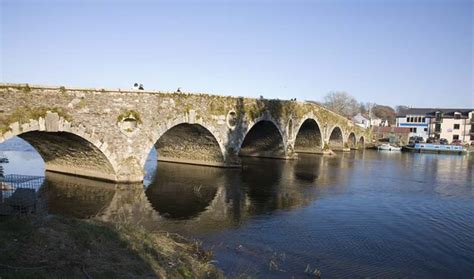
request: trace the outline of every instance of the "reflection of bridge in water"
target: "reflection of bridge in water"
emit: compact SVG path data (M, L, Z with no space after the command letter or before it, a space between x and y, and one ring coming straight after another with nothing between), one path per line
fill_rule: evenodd
M48 172L43 184L37 192L39 208L46 213L64 215L82 218L95 218L115 222L138 223L151 228L159 227L184 232L202 232L220 230L225 228L237 226L252 216L277 211L295 209L309 204L318 198L318 188L325 187L336 184L345 177L338 175L337 169L349 167L350 160L343 160L343 156L329 157L307 155L296 161L285 161L266 159L247 159L242 170L211 168L202 166L184 165L159 162L153 182L146 188L141 184L119 184ZM344 156L363 156L345 154Z
M123 222L136 222L148 226L165 225L170 229L196 231L219 230L223 228L236 226L252 216L280 210L290 210L307 205L319 197L315 189L335 184L344 177L338 175L338 170L347 167L351 162L350 157L363 156L363 153L348 153L337 157L327 157L311 155L302 155L300 160L292 161L285 161L266 159L245 159L243 169L226 169L159 162L152 183L146 188L141 184L120 184L48 172L45 180L41 177L18 177L14 179L19 186L23 181L33 180L40 181L36 186L37 208L47 213L66 215L81 218L99 218L105 220Z

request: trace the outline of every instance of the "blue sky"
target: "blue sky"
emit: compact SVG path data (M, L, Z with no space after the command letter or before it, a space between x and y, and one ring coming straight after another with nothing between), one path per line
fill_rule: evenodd
M2 82L25 82L33 84L61 85L79 87L129 88L135 81L143 83L147 89L168 90L173 91L180 86L186 91L286 99L321 100L328 91L346 91L360 101L381 103L394 106L400 104L425 107L474 107L473 48L474 2L469 0L423 1L355 1L143 1L39 1L1 0L1 61L0 78Z

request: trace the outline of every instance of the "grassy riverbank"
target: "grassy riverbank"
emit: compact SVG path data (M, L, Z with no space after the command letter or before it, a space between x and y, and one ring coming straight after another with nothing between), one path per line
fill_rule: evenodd
M164 232L151 233L140 227L127 225L114 225L92 220L83 220L60 217L36 218L16 217L2 218L0 220L0 278L156 278L223 278L222 273L210 263L211 254L201 249L200 244L190 242L177 235Z

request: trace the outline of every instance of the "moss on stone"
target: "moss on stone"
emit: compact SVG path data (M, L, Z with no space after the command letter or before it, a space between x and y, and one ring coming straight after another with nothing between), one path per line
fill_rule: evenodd
M221 98L212 98L212 100L210 102L209 107L211 114L216 115L226 115L229 110L228 107L227 102Z
M122 121L125 119L130 118L134 118L138 124L142 124L142 120L139 112L138 112L134 110L129 110L125 111L117 116L117 123Z
M7 126L0 126L0 134L3 134L9 131L11 131L11 128Z
M18 121L20 125L25 123L29 123L30 119L36 120L42 117L42 118L46 117L48 111L56 113L61 117L70 123L72 120L72 118L64 109L56 107L51 108L49 107L40 106L38 107L20 107L15 109L11 114L7 115L3 115L0 118L0 132L4 133L10 130L9 125L10 125Z
M330 147L328 143L324 143L323 150L323 151L327 151L330 150Z
M31 92L31 88L30 88L29 84L26 84L23 88L22 86L22 91L25 93L30 93Z
M80 109L84 108L85 106L86 108L87 102L84 100L86 99L81 99L81 100L77 105L76 107Z
M29 84L14 84L10 85L6 84L8 85L2 85L0 88L1 89L7 89L7 92L13 92L17 91L25 93L30 93L32 90Z

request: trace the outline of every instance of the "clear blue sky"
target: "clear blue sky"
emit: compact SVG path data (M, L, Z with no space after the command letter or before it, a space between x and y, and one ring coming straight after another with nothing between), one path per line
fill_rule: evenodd
M392 105L402 104L425 107L474 107L473 48L474 2L469 0L389 1L239 1L235 3L227 1L48 1L1 0L1 65L0 78L2 82L23 82L38 84L92 87L130 88L135 81L143 83L147 89L174 90L179 86L188 91L230 95L275 97L284 99L319 100L329 91L345 91L360 100Z

